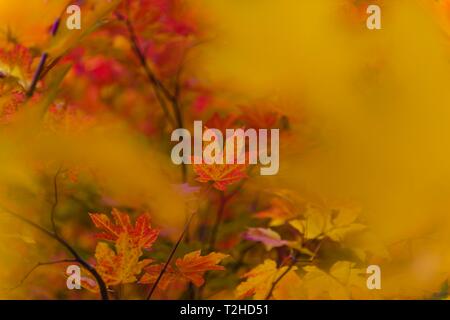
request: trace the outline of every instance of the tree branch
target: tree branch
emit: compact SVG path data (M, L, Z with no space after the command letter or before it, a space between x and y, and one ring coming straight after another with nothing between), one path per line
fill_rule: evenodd
M82 258L72 246L68 242L58 235L52 232L30 220L6 208L2 207L3 210L8 213L12 216L21 221L29 225L43 233L56 241L61 245L74 257L75 261L85 268L96 280L99 286L101 297L104 300L109 300L107 289L106 285L102 278L95 268Z
M109 299L106 285L97 270L81 257L76 251L68 242L58 235L50 231L28 219L8 209L4 208L2 209L7 212L14 217L31 226L37 229L51 238L55 240L68 250L71 255L75 258L75 261L82 265L96 280L99 286L102 300L107 300Z
M118 19L125 22L130 38L131 45L135 54L144 70L147 77L152 86L153 91L157 100L163 111L166 118L174 128L184 128L183 119L179 99L181 88L179 81L183 69L182 67L183 63L182 61L175 77L175 88L173 94L170 91L156 75L149 65L144 53L139 45L139 41L132 23L130 20L129 15L126 17L116 11L116 15ZM182 182L185 183L187 180L187 170L186 165L182 162L181 167ZM167 101L169 102L173 111L173 115L170 113Z
M41 77L41 74L44 69L46 61L47 61L48 55L45 51L41 56L39 64L35 73L33 77L32 82L26 94L27 98L31 98L33 95L36 89L37 84Z
M152 85L153 91L157 100L163 111L166 118L171 124L171 125L176 126L176 124L172 117L170 113L165 99L172 100L172 96L168 90L158 79L148 64L145 56L141 49L133 26L130 20L118 14L119 19L124 21L130 36L130 40L133 50L145 72L146 75Z
M38 83L44 73L45 64L46 64L48 57L48 53L44 52L41 56L39 64L36 70L34 75L30 86L26 94L27 98L31 98L33 95L36 89ZM60 18L59 18L57 19L56 19L52 26L51 31L50 31L53 38L55 36L59 28L60 22ZM45 73L45 75L48 71L48 69Z

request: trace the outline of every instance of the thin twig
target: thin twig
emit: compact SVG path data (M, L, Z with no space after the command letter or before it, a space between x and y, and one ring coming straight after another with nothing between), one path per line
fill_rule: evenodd
M155 282L151 288L146 298L148 300L150 300L152 296L168 267L176 251L188 230L193 217L194 217L195 213L194 211L190 216L189 220L186 223L182 233L174 246L166 261Z
M100 290L101 298L104 300L109 300L107 289L106 285L102 278L95 268L82 258L72 246L68 242L58 235L52 232L30 220L6 208L2 207L3 210L8 213L12 216L21 221L31 226L45 234L49 237L57 241L74 257L77 262L81 265L94 277L98 284Z
M217 239L218 231L221 223L225 209L226 204L229 198L225 196L224 192L221 192L219 205L216 216L216 219L212 229L211 232L208 248L208 252L214 251Z
M158 79L148 64L145 56L143 52L140 47L134 28L130 20L121 16L117 16L124 21L127 27L128 33L129 31L130 40L133 50L145 72L147 77L152 85L153 91L157 100L163 111L165 116L170 123L174 126L177 126L171 115L168 108L165 98L172 99L172 95Z
M32 80L32 82L26 94L27 97L30 98L32 97L36 89L37 84L40 79L42 71L44 70L45 64L47 60L48 56L49 55L45 52L44 52L41 57L37 70L36 70Z
M294 253L291 259L291 262L287 269L273 282L269 291L265 299L266 300L270 299L276 286L288 272L292 270L292 269L298 261L296 257L296 254ZM323 240L321 240L314 250L313 255L306 262L311 263L316 257L320 249L323 242Z
M58 196L57 179L59 174L60 174L62 167L60 167L56 173L53 179L54 195L54 200L51 208L51 212L50 216L52 225L53 233L56 235L58 233L55 221L55 216L56 210L58 203Z
M295 264L295 260L293 259L292 263L288 266L286 270L273 282L269 291L266 297L265 296L265 300L267 300L271 297L274 290L276 286L287 273L291 271Z
M47 262L39 262L32 267L24 276L19 282L17 285L11 288L7 289L8 291L12 291L18 288L23 285L23 284L34 271L40 267L43 266L58 264L63 263L77 262L77 260L73 259L64 259L62 260L53 261Z
M209 243L208 250L210 252L214 250L217 239L218 232L220 225L222 222L224 212L226 204L242 189L245 183L245 179L242 183L231 192L227 195L223 192L221 192L220 201L216 217L216 220L214 224L212 229Z
M29 88L28 89L26 94L27 98L31 98L33 95L36 89L38 83L44 73L45 64L46 64L48 58L48 54L47 52L43 52L41 56L39 64L35 72L31 83ZM59 28L60 24L60 18L56 19L51 28L50 32L53 38L55 36ZM45 75L48 71L48 69L45 73Z
M126 17L116 11L116 15L119 20L124 21L128 31L131 44L133 51L141 64L150 83L151 83L154 94L168 122L175 128L184 128L183 118L179 99L181 90L180 80L184 58L182 59L175 78L175 86L173 94L157 76L148 63L145 55L139 44L139 40L133 25L129 17L130 16L129 11ZM183 162L181 166L182 183L187 182L187 170L186 166ZM173 115L169 112L168 101L172 107ZM128 6L128 11L130 10Z
M75 258L75 260L83 266L86 270L92 274L96 280L100 288L101 296L103 300L108 300L108 297L106 285L103 280L94 267L84 260L68 242L59 236L44 228L30 220L18 214L7 209L3 208L8 213L16 218L37 229L48 236L52 238L58 242L69 251L71 255Z

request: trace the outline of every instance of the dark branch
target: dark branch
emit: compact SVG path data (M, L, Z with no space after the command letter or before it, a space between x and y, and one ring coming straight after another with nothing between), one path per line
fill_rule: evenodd
M139 41L132 23L128 17L124 17L121 13L115 12L118 19L125 22L130 38L130 40L133 50L145 72L152 86L153 91L163 111L166 118L174 128L184 128L183 118L181 110L179 97L181 92L180 79L183 67L184 56L181 62L175 77L175 86L174 93L171 93L170 91L156 75L147 62L145 55L140 46ZM182 183L187 182L187 169L184 163L181 166ZM169 102L172 108L175 119L174 119L169 110L168 103Z
M134 30L134 28L130 20L119 15L119 19L124 20L128 30L130 37L132 48L145 72L147 77L152 85L153 91L157 100L163 111L165 116L170 123L174 126L176 125L170 113L167 105L166 100L172 101L173 97L165 86L159 81L154 73L148 64L145 56L139 45L138 39Z
M48 70L46 70L44 74L45 65L47 61L48 57L48 53L44 52L41 56L41 58L38 66L33 77L31 84L26 94L28 98L32 97L36 89L38 83L42 76L48 72ZM53 38L55 36L59 28L60 24L60 18L56 19L52 26L50 31Z
M33 95L36 89L37 84L41 77L41 73L43 72L48 56L48 54L44 52L41 57L38 67L33 77L32 82L26 94L28 98L31 98Z
M82 258L76 251L68 242L58 235L52 232L30 220L10 210L3 207L2 209L9 214L19 220L31 226L45 234L49 237L55 240L59 243L74 257L76 261L88 271L94 277L98 284L100 289L101 297L104 300L109 300L107 289L106 285L102 278L95 268Z

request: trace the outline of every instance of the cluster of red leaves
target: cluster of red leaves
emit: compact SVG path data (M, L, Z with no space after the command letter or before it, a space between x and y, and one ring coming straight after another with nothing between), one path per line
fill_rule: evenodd
M32 66L33 58L31 54L29 49L23 46L16 44L17 45L12 45L7 48L0 48L0 78L11 77L17 79L17 82L25 88L29 81L30 81L33 74Z

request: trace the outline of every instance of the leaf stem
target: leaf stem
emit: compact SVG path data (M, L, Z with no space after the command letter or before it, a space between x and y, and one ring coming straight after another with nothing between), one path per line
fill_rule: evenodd
M59 174L60 174L62 167L60 167L56 173L53 179L54 199L51 210L51 214L50 215L52 226L53 232L56 236L57 232L58 234L56 225L55 220L56 209L58 204L58 194L57 179Z
M176 251L188 230L193 217L194 217L195 213L194 211L190 216L184 227L183 231L177 241L169 255L167 259L155 282L151 288L146 298L146 300L150 300L153 294L162 278L168 267Z
M294 266L298 261L297 259L297 255L294 253L291 258L291 262L286 270L273 282L269 291L265 299L266 300L270 299L276 286L289 271L291 271ZM324 240L321 240L316 247L314 251L312 256L306 262L310 263L314 260L318 253L322 245L323 241Z
M211 232L208 248L208 252L210 252L214 251L217 239L218 231L223 218L224 211L227 201L229 198L225 196L225 192L221 192L220 195L220 200L219 205L216 216L216 219L212 229Z

